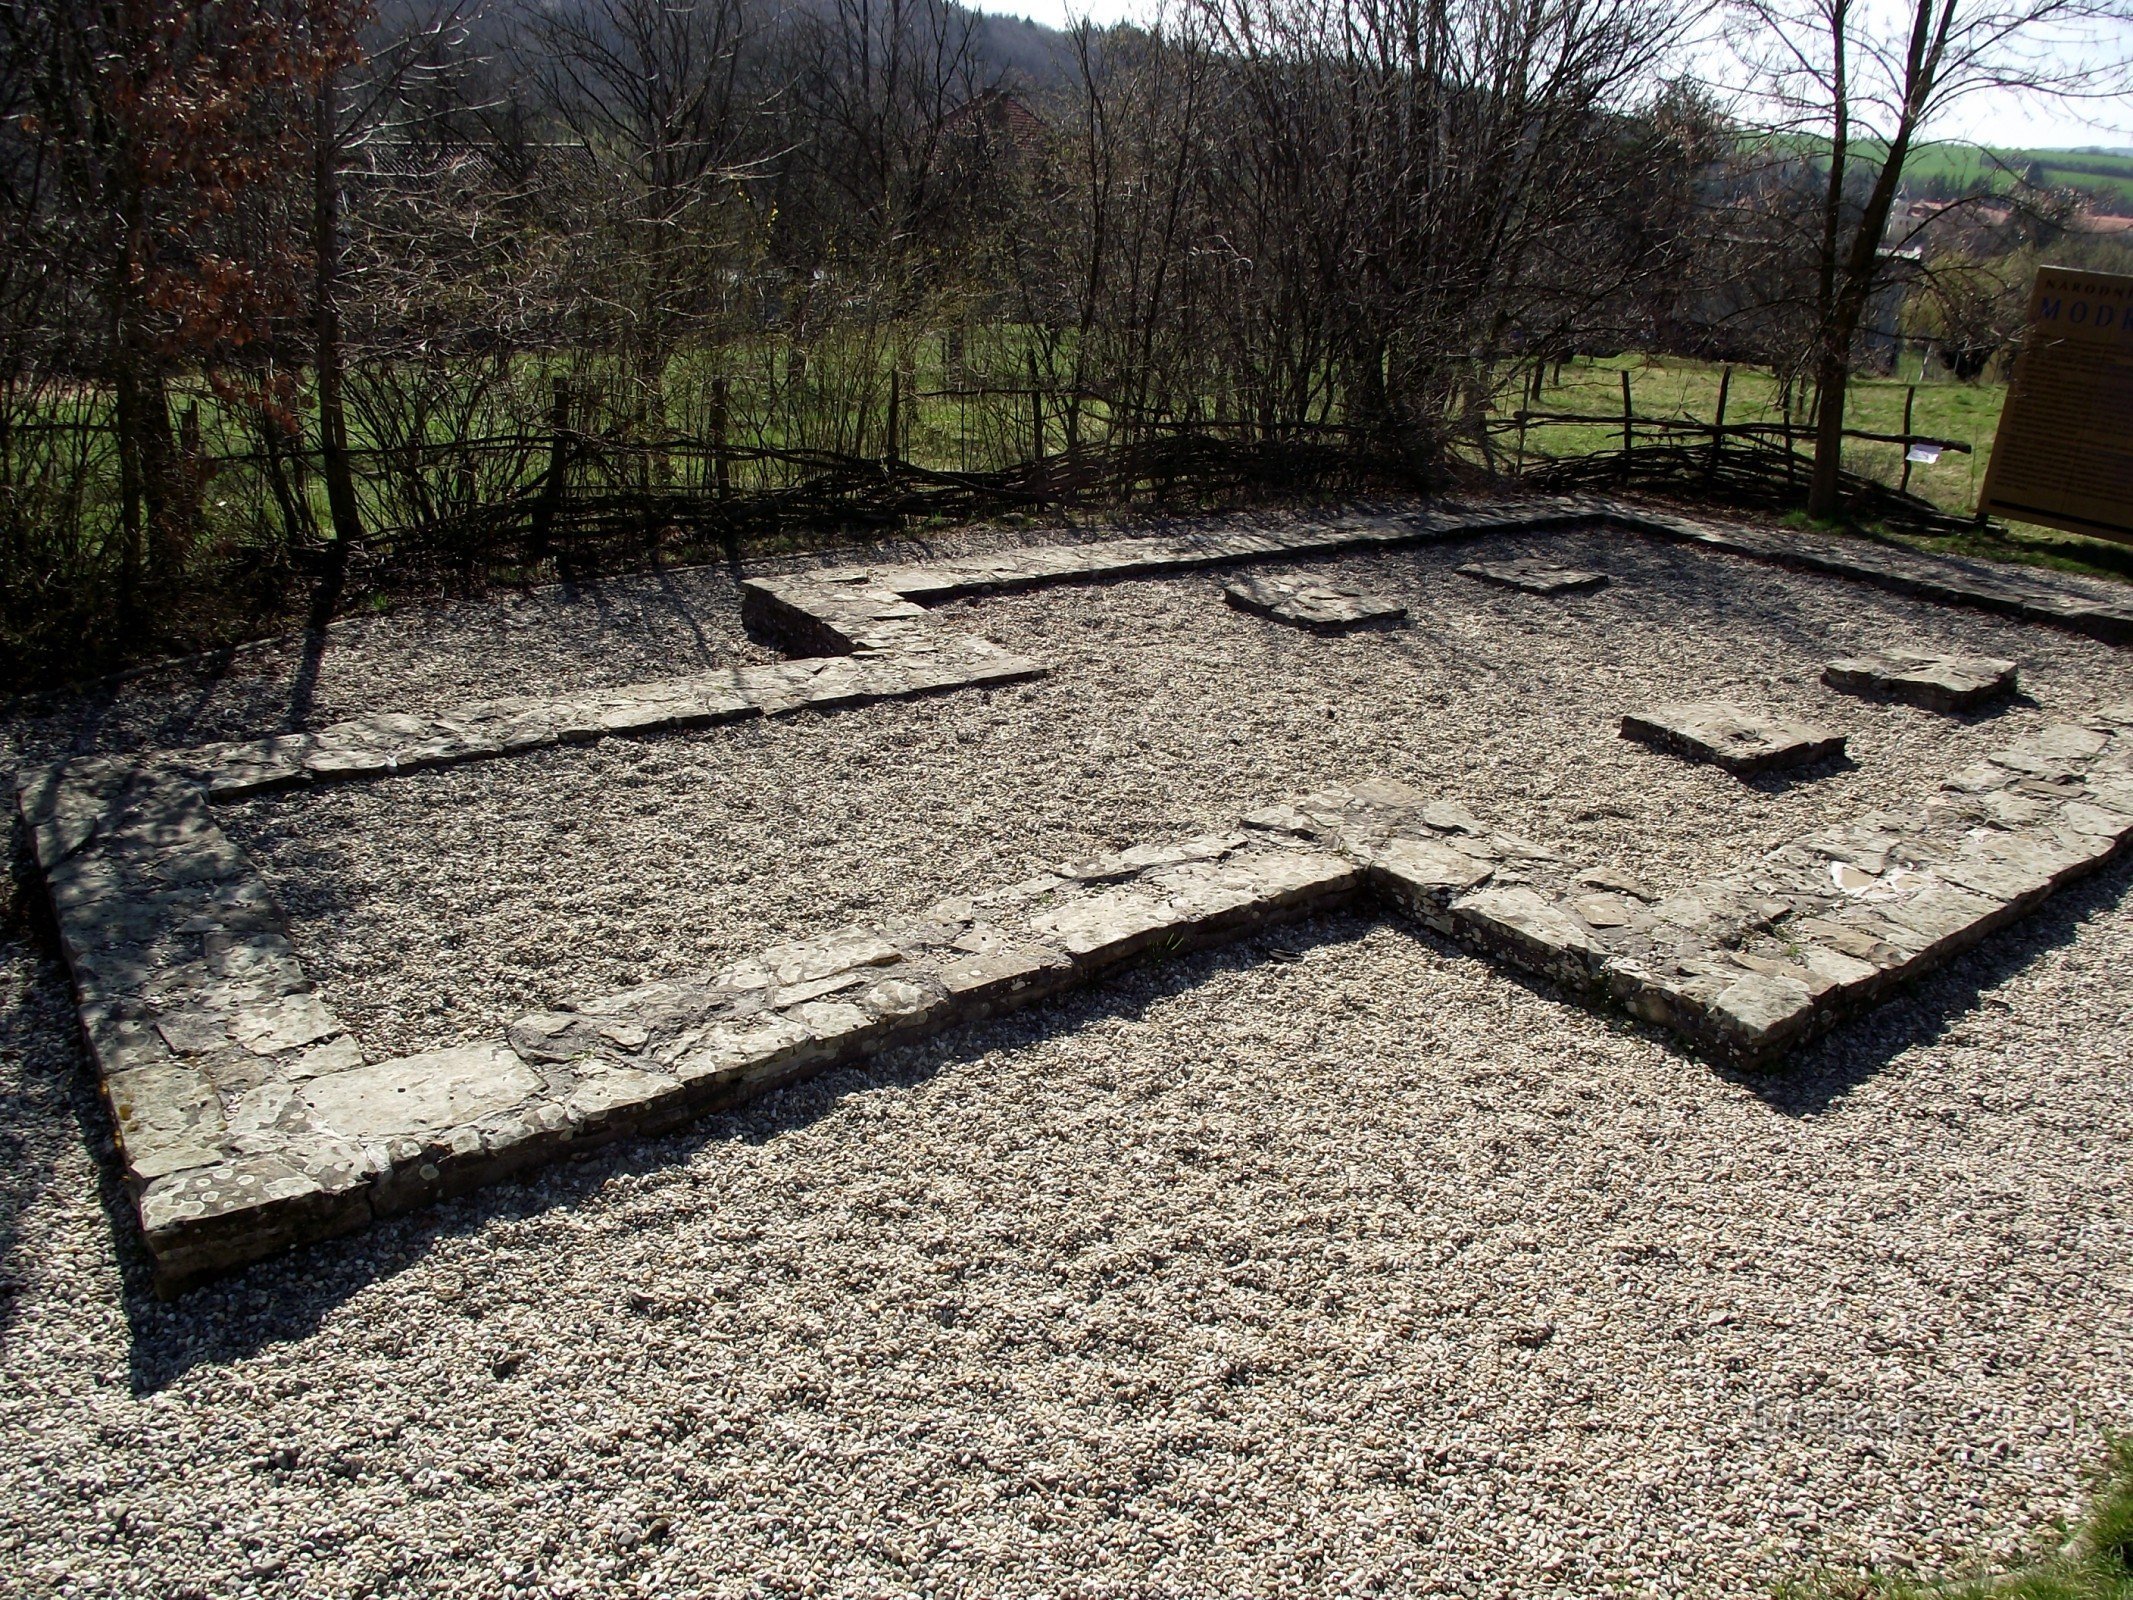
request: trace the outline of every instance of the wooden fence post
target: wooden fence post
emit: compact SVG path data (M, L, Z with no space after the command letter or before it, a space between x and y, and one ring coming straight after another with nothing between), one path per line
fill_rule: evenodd
M1781 436L1785 462L1785 472L1788 489L1794 482L1794 453L1792 419L1792 392L1789 380L1781 390Z
M1622 446L1624 468L1626 472L1629 457L1633 449L1633 416L1631 375L1626 367L1621 373L1622 409Z
M1902 430L1904 437L1904 455L1899 486L1899 493L1907 492L1912 470L1910 455L1911 439L1916 388L1915 384L1907 387Z
M728 448L729 402L729 380L723 374L713 379L709 421L710 441L713 457L713 469L716 497L725 500L730 492Z
M556 378L553 386L550 416L550 443L548 464L533 511L528 561L537 564L547 556L555 518L563 499L569 454L570 389L568 379Z
M902 387L900 370L893 366L891 371L885 434L882 460L885 465L892 465L900 456L900 432L902 420Z
M1720 387L1717 399L1714 424L1706 475L1707 479L1714 475L1718 466L1723 438L1730 383L1730 364L1722 366Z
M1037 481L1041 488L1046 478L1045 465L1047 450L1043 393L1041 388L1034 350L1027 350L1026 355L1027 375L1030 387L1032 428L1032 460L1035 466Z

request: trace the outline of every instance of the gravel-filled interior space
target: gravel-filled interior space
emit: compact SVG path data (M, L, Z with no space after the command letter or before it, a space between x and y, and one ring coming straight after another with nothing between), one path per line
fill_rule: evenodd
M663 1137L642 1138L250 1267L167 1304L152 1297L51 933L27 909L0 942L0 1594L879 1596L1757 1595L1814 1573L2011 1559L2064 1537L2112 1435L2133 1426L2132 871L2123 860L1767 1076L1720 1070L1395 919L1339 914L1131 970L1012 1016L960 1026ZM957 600L935 618L1048 665L1036 682L582 745L233 802L215 814L272 885L305 970L376 1057L494 1033L522 1014L736 959L770 942L1018 881L1062 859L1209 830L1331 779L1399 778L1562 852L1665 890L1874 807L1912 802L2010 738L2133 691L2133 653L2098 641L1623 533L1486 538L1253 569L1361 590L1407 607L1405 626L1325 635L1226 605L1221 570ZM424 709L780 658L741 632L735 573L713 568L415 611L42 706L8 726L16 760L234 738L373 709ZM1844 760L1746 779L1620 737L1624 712L1716 697L1843 732ZM1824 687L1828 661L1894 647L2015 659L2016 696L1954 716ZM1455 569L1541 553L1610 582L1550 596L1478 582Z
M1547 597L1495 589L1455 573L1461 561L1534 543L1511 538L1310 563L1312 577L1355 584L1408 605L1407 627L1328 638L1228 608L1218 574L1059 587L944 606L943 626L985 635L1052 668L1039 682L808 717L625 740L225 806L225 828L260 865L287 911L303 962L369 1045L402 1052L501 1027L522 1013L737 958L765 943L853 918L910 914L944 895L982 891L1087 853L1232 826L1240 813L1332 780L1391 776L1462 801L1487 820L1662 888L1735 864L1819 824L1927 796L1939 781L2021 732L2100 699L2133 698L2133 655L2104 644L1616 534L1551 537L1550 552L1614 576L1598 593ZM1622 739L1620 717L1655 703L1715 695L1793 713L1849 735L1848 763L1749 782ZM1891 640L2017 656L2024 696L1995 715L1956 718L1825 689L1826 661Z

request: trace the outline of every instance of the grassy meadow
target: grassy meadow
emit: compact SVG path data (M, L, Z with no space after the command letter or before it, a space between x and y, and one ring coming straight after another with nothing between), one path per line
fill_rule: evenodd
M1621 377L1629 372L1634 412L1641 419L1683 418L1708 422L1715 416L1722 369L1717 362L1626 354L1574 361L1563 368L1561 383L1546 387L1534 410L1590 414L1594 421L1537 425L1527 431L1527 454L1566 457L1620 449ZM1913 464L1909 489L1959 516L1975 511L2006 391L2004 382L1965 383L1937 373L1913 384L1914 365L1901 377L1855 376L1848 394L1847 425L1869 432L1901 433L1907 392L1914 392L1911 432L1971 445L1970 454L1946 450L1934 465ZM1931 548L2117 577L2133 577L2133 548L2024 523L2007 523L1954 539L1915 541ZM1780 422L1779 387L1769 370L1735 366L1727 389L1727 422ZM1852 471L1892 484L1900 482L1904 451L1897 445L1848 440L1844 464ZM1803 438L1796 444L1803 458L1810 444Z

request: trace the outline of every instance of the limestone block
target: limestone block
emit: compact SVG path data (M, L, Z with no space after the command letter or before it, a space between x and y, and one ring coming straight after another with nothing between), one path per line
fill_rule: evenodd
M1529 888L1488 886L1451 902L1450 913L1454 934L1517 965L1574 989L1586 989L1598 980L1608 951L1567 907Z
M405 713L380 713L331 725L312 734L304 759L306 775L319 780L359 778L388 773L394 769L393 749L428 732L425 721Z
M127 779L99 767L85 770L80 762L70 762L26 771L18 781L18 809L28 829L39 864L48 870L89 844L119 803Z
M651 1039L649 1028L629 1016L570 1013L538 1013L517 1019L507 1029L507 1040L515 1052L528 1063L566 1063L589 1057L628 1057L641 1052Z
M762 952L760 960L778 986L791 986L861 968L894 964L903 958L896 944L872 928L849 928L811 939L771 947Z
M301 1050L283 1062L280 1069L283 1077L292 1082L298 1080L351 1069L363 1065L366 1059L356 1041L344 1034L323 1041Z
M159 1177L145 1185L138 1200L144 1236L156 1264L157 1282L167 1292L211 1272L265 1255L298 1240L327 1237L365 1224L372 1216L365 1176L334 1165L308 1170L276 1155L249 1155Z
M1011 1002L1021 1003L1053 991L1073 975L1071 963L1059 952L1040 946L1006 946L948 961L934 975L953 1001L966 1008L992 1007Z
M226 1128L220 1099L206 1077L193 1068L173 1063L121 1072L106 1082L105 1093L129 1176L142 1182L219 1160Z
M1940 854L1933 870L1948 883L2024 910L2094 864L2098 852L2070 850L2049 837L2032 832L1980 829Z
M610 1130L620 1126L661 1119L683 1092L679 1079L664 1074L608 1065L583 1072L564 1105L571 1123L581 1131Z
M1426 838L1398 838L1357 851L1375 885L1439 932L1452 932L1450 905L1456 897L1485 883L1495 868L1438 839Z
M1804 766L1844 753L1845 737L1796 720L1763 714L1729 702L1705 701L1673 704L1623 716L1621 735L1694 759L1708 761L1738 775Z
M2079 832L2103 840L2112 850L2124 843L2133 830L2133 814L2125 810L2110 809L2080 801L2070 801L2060 807L2057 816L2058 822Z
M783 1013L787 1018L805 1028L814 1039L831 1047L831 1054L842 1057L850 1047L879 1034L881 1019L864 1008L841 1000L830 999L802 1003Z
M1575 882L1580 885L1627 896L1636 901L1649 903L1659 897L1643 881L1632 875L1613 868L1596 867L1580 871L1575 876Z
M1586 925L1601 931L1629 926L1637 915L1637 909L1620 895L1603 892L1572 897L1570 907Z
M1492 562L1475 562L1462 565L1457 569L1461 574L1489 584L1542 595L1592 591L1607 584L1609 580L1604 572L1573 567L1539 558L1523 558Z
M1897 700L1942 712L1967 710L2012 692L2017 683L2017 663L2002 658L1899 650L1889 650L1831 661L1824 670L1823 681L1833 689Z
M1706 1007L1701 1030L1703 1042L1742 1064L1762 1064L1807 1032L1813 1024L1816 1008L1810 987L1795 977L1749 972L1724 988Z
M1992 752L1987 759L2014 772L2054 778L2066 773L2072 765L2086 761L2103 752L2110 742L2105 734L2073 724L2055 724L2017 741L2005 749Z
M1962 769L1947 780L1943 787L1947 789L1970 794L1983 794L1999 790L2016 781L2014 772L2004 767L1988 763L1977 763Z
M681 1083L719 1089L781 1075L822 1057L823 1051L814 1033L801 1021L779 1014L767 1013L745 1021L713 1024L690 1038L673 1063L672 1073Z
M488 1115L510 1109L542 1093L544 1080L503 1044L471 1044L420 1053L308 1080L297 1094L315 1124L324 1131L363 1142L403 1137L426 1140Z
M2015 913L2005 901L1951 883L1925 878L1912 890L1885 900L1863 901L1860 910L1869 909L1885 928L1895 930L1882 936L1906 951L1910 964L1939 961L1976 942ZM1847 909L1830 914L1843 923L1859 912Z
M1234 579L1223 587L1224 599L1234 608L1320 632L1344 632L1367 627L1386 627L1403 621L1408 613L1404 605L1355 586L1253 575Z
M80 1021L100 1079L107 1082L118 1074L139 1067L166 1064L174 1059L174 1053L157 1028L154 1009L138 1002L112 1003L87 1003L80 1007Z
M1040 937L1058 944L1084 969L1096 969L1134 955L1174 928L1178 918L1161 898L1137 885L1105 891L1040 913L1030 919L1032 930Z

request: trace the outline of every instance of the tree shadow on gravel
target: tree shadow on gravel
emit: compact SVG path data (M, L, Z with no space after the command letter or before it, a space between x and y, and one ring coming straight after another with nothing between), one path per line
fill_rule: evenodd
M1641 583L1665 589L1676 604L1695 614L1709 631L1714 647L1724 652L1744 624L1806 656L1827 659L1850 651L1834 647L1823 621L1803 612L1792 591L1810 589L1842 593L1870 615L1914 618L1912 625L1936 634L1929 621L1942 623L1947 633L1974 635L1979 624L1994 628L2034 626L1978 608L1908 596L1837 574L1812 572L1740 554L1681 545L1626 531L1574 529L1504 537L1552 539L1569 534L1599 541L1627 570L1612 574L1626 589ZM2003 702L1981 714L1981 720L2006 707Z
M585 1204L615 1180L679 1169L706 1147L732 1143L759 1145L823 1120L854 1094L913 1087L992 1052L1017 1050L1112 1019L1131 1019L1154 1005L1199 987L1218 974L1307 959L1312 951L1352 942L1383 924L1384 918L1360 911L1276 926L1225 945L1139 962L1101 982L1007 1015L960 1025L893 1053L811 1079L667 1134L626 1138L345 1236L302 1246L197 1286L171 1302L156 1298L130 1203L109 1156L101 1160L110 1223L121 1239L131 1387L140 1396L166 1389L193 1369L245 1360L274 1344L311 1337L350 1298L425 1262L440 1243ZM91 1090L88 1109L98 1125L85 1135L103 1147L108 1134Z
M73 994L50 924L49 913L34 877L24 880L26 862L18 858L12 899L0 924L0 968L7 969L4 1004L0 1004L0 1343L4 1343L43 1274L39 1254L49 1240L31 1220L48 1203L45 1198L67 1153L83 1149L91 1153L99 1206L115 1241L127 1302L152 1293L152 1272L114 1156L111 1127L80 1032Z
M2133 886L2133 856L2065 889L2024 918L1988 936L1984 942L1857 1017L1772 1071L1717 1070L1787 1116L1812 1117L1824 1114L1909 1049L1937 1043L1978 1010L1986 992L2026 969L2047 952L2071 944L2088 921L2122 903Z
M665 567L654 568L652 576L660 597L672 615L689 634L698 663L706 667L718 664L719 654L704 626L698 608L675 580L672 570ZM737 588L740 577L736 572L734 579Z
M133 750L188 747L215 736L233 713L221 702L227 693L249 702L243 718L275 725L280 714L282 687L270 677L238 671L245 647L232 646L42 693L16 702L10 718L41 760L86 753L111 754ZM144 703L155 705L154 715L130 725L125 711Z

